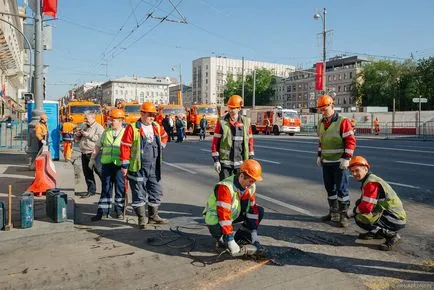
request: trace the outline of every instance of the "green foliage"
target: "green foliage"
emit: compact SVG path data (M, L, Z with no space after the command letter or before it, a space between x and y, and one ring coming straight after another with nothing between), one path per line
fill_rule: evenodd
M275 93L272 87L275 83L275 78L272 71L265 69L261 68L256 70L256 77L255 100L255 105L266 105L270 104L271 100L270 99ZM226 87L224 91L225 103L226 103L230 96L234 94L242 95L242 76L238 75L235 81L233 74L228 74L226 81ZM253 97L253 74L248 74L245 78L244 88L245 106L251 106Z
M423 105L424 109L434 110L434 56L427 59L423 59L418 61L417 70L417 75L418 87L420 94L424 97L428 99L428 103Z

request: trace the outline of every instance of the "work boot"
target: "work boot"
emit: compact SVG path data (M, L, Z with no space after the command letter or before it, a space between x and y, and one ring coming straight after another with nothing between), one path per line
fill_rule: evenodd
M378 233L379 232L374 233L370 231L367 231L369 232L359 234L358 239L365 240L382 239L384 238Z
M328 221L339 222L340 220L340 218L338 210L338 202L336 199L332 200L328 199L329 207L329 212L326 216L320 217L321 221L327 222Z
M393 248L400 240L401 239L399 234L395 232L390 231L383 229L379 231L382 236L387 239L386 240L384 244L379 245L379 249L383 251L389 251L393 249Z
M103 219L103 217L108 217L108 215L104 213L103 213L102 209L99 208L97 211L97 214L95 216L91 217L91 221L94 222L95 222L99 221Z
M141 206L137 207L134 207L135 212L138 217L138 227L141 229L145 229L148 222L148 218L146 214L146 210L145 206Z
M160 217L158 214L158 213L159 206L152 207L154 206L148 206L149 219L149 223L162 224L167 224L168 222L168 220Z
M349 203L347 203L339 202L339 224L338 222L339 227L346 228L347 228L349 224L349 220L347 215L347 211L349 207Z

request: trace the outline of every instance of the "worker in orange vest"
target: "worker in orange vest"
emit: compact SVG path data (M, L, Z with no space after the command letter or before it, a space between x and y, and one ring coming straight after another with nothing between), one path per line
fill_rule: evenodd
M375 135L379 135L380 130L379 125L379 121L377 116L374 121L374 129Z
M74 138L74 129L76 128L76 124L72 123L72 119L71 117L67 117L66 116L65 121L62 125L62 132L61 130L63 141L63 153L65 161L71 161L72 153L72 149Z
M48 131L47 120L47 116L46 114L42 114L39 121L36 125L35 127L35 131L36 137L38 141L38 152L42 147L42 146L47 144L48 138Z

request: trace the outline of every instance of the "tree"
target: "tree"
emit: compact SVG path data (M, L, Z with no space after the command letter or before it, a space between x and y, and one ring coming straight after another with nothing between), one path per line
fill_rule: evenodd
M418 61L416 72L419 91L421 96L428 99L428 103L424 105L424 109L433 110L434 108L434 57L431 57L427 59L422 59Z

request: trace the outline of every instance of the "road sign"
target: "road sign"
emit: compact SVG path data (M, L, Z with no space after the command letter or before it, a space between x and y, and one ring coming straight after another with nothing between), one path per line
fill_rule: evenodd
M427 98L413 98L412 101L414 103L420 103L418 102L423 103L427 103Z

